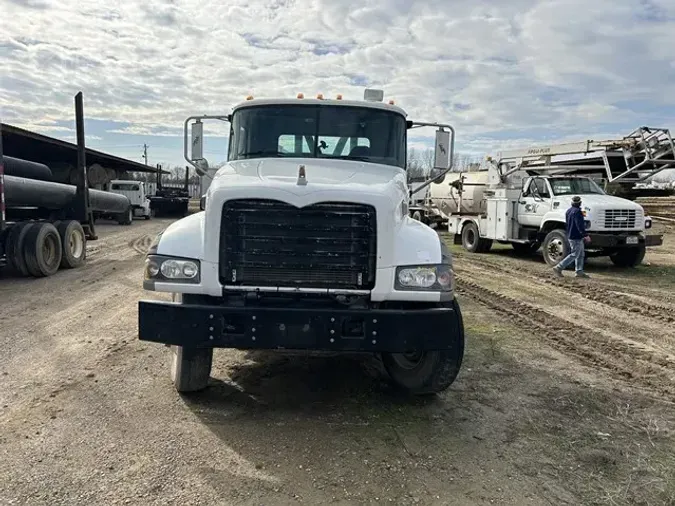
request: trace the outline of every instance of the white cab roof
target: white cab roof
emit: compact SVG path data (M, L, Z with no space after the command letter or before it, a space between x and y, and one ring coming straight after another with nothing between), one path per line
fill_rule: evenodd
M358 107L383 110L388 111L395 112L407 118L406 112L398 106L389 104L385 102L380 102L360 100L315 99L313 98L277 98L275 99L253 99L244 101L239 103L232 108L233 112L241 108L256 106L275 105L322 105L339 106Z

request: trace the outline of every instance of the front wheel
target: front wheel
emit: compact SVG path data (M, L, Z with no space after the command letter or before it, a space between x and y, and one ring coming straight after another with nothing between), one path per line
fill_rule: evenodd
M213 352L213 348L197 348L178 346L171 346L171 379L177 392L182 393L186 393L200 391L207 387L212 367ZM184 304L189 303L198 303L200 299L198 295L174 294L173 301Z
M644 258L646 251L645 245L636 248L622 249L611 255L610 254L610 259L617 267L634 267L640 264Z
M449 349L434 351L412 351L408 353L383 353L382 358L384 367L393 382L399 387L415 395L421 395L438 393L447 389L455 380L459 372L463 358L464 350L464 331L462 315L457 301L453 300L450 304L457 314L459 331L458 336L450 336L452 340L452 345Z
M549 232L545 238L542 246L544 259L548 265L553 266L557 265L561 261L569 254L570 250L569 242L564 231L559 229L556 229Z

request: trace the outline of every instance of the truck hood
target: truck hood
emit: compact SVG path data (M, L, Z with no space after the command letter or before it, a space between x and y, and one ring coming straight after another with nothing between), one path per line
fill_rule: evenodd
M217 172L208 192L223 191L255 187L260 188L272 188L297 195L307 195L314 192L338 189L347 192L390 193L398 193L405 194L405 172L397 167L356 161L338 160L287 158L289 159L268 158L255 160L244 160L229 162ZM300 165L305 167L306 185L299 181Z
M643 207L636 203L626 199L610 195L590 194L580 194L582 201L582 209L589 211L593 211L607 209L621 209L642 211ZM565 195L553 198L553 202L559 202L562 208L567 209L571 204L571 196Z

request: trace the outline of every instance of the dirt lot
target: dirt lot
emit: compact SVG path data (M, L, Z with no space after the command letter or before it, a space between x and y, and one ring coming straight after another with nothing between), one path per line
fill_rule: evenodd
M225 351L216 352L212 384L206 392L185 399L176 394L168 378L168 352L162 347L136 340L137 300L154 296L141 290L143 251L168 221L135 222L132 227L99 226L100 241L90 243L87 267L42 280L0 278L0 504L468 504L675 504L675 229L668 230L667 246L649 251L646 265L631 271L613 269L604 259L590 262L591 281L553 280L540 258L520 259L508 248L497 248L488 255L469 255L455 248L462 310L467 328L467 354L459 378L445 394L426 400L404 398L391 391L371 359L333 358Z

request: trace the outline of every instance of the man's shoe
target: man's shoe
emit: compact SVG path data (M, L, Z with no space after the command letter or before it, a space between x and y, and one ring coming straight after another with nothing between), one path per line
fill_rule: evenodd
M577 278L590 278L590 276L583 272L577 272L575 276Z
M559 277L564 277L562 271L556 267L553 267L552 270L554 274L554 276Z

